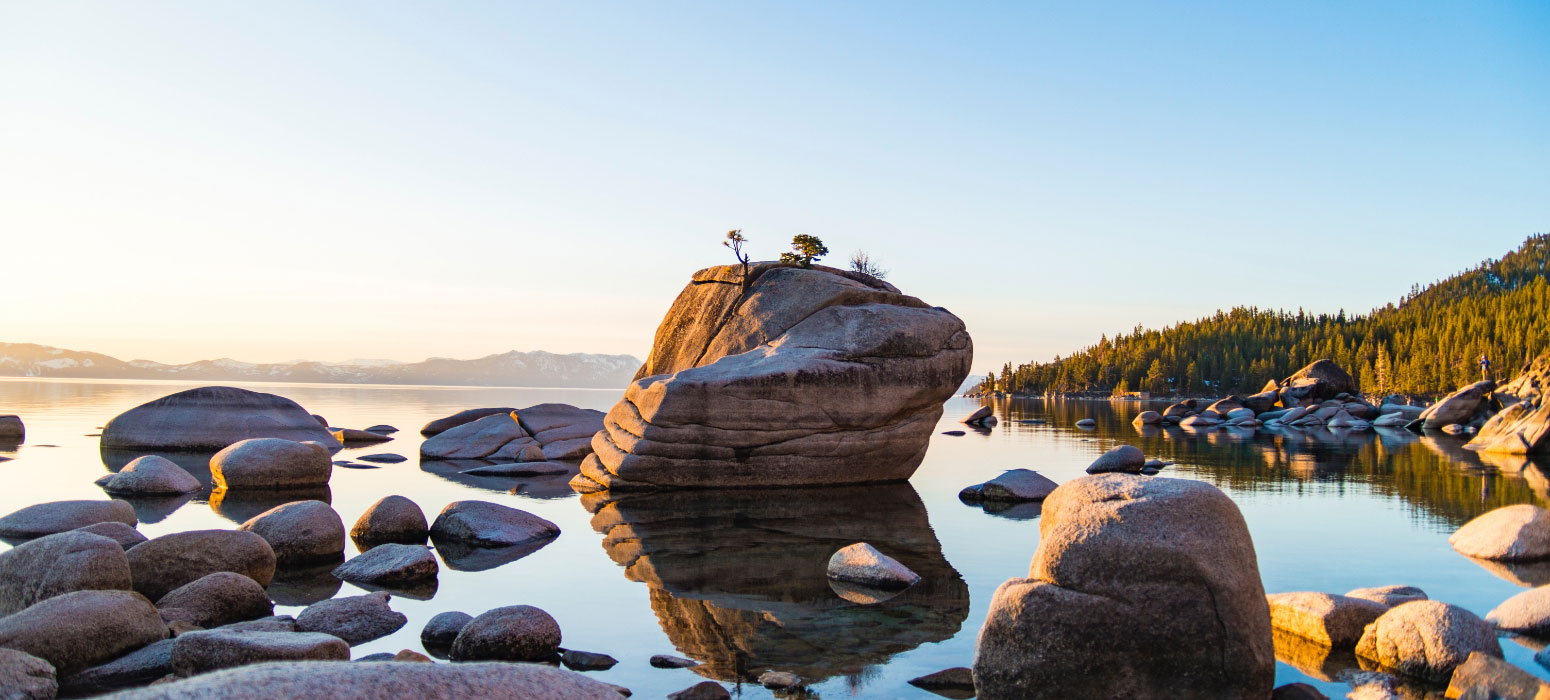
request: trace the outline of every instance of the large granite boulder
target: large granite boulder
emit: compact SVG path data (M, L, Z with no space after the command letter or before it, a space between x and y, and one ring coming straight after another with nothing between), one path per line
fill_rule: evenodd
M1249 531L1237 507L1218 489L1202 482L1111 473L1084 477L1063 484L1044 501L1039 544L1027 578L1007 581L995 592L985 624L980 631L973 670L980 699L991 700L1007 698L1142 697L1193 698L1268 697L1274 684L1275 664L1270 616Z
M331 453L320 442L297 442L274 438L258 438L237 442L217 452L210 460L210 468L215 488L220 489L278 490L314 488L328 485L332 473Z
M135 459L119 471L99 481L99 485L110 494L136 496L177 495L199 491L204 487L197 478L170 460L156 455L146 455Z
M1334 398L1343 393L1353 394L1357 392L1356 382L1346 371L1333 361L1326 359L1320 359L1306 366L1279 383L1279 393L1282 403L1290 408L1309 401L1318 402Z
M1465 609L1438 601L1424 600L1406 603L1392 608L1367 627L1356 647L1356 655L1376 663L1383 668L1418 678L1441 683L1447 681L1455 668L1461 664L1475 651L1500 658L1502 654L1493 626Z
M0 538L11 540L27 540L105 522L117 522L132 526L139 524L134 509L128 502L117 500L71 500L41 503L22 508L0 518Z
M80 590L130 590L132 586L131 571L123 549L112 539L80 531L68 531L32 540L0 554L0 616L12 614L42 600Z
M49 662L62 677L101 663L167 637L170 632L150 600L132 591L85 590L68 593L43 600L19 612L0 618L0 646L26 652Z
M239 526L237 530L256 533L267 542L275 553L277 564L283 566L324 561L337 561L342 559L345 545L345 530L340 516L326 503L314 499L283 504L258 515Z
M197 451L214 451L243 440L254 438L280 438L293 441L318 441L325 445L338 445L337 441L308 412L293 401L280 396L230 387L211 386L192 389L172 394L134 408L110 420L102 429L101 446L110 449L155 449Z
M349 534L358 545L367 548L376 544L387 543L420 544L425 542L430 528L422 510L411 500L401 495L391 495L378 500L361 515L352 527Z
M515 605L493 609L475 617L460 630L450 649L450 657L457 661L537 661L547 659L555 655L562 640L561 628L551 615L535 606Z
M247 576L231 572L216 572L200 578L171 591L159 599L156 604L163 618L169 621L177 620L206 628L267 617L273 614L273 604L263 587Z
M604 412L556 403L547 403L533 406L516 411L516 416L523 429L540 444L546 460L580 460L592 452L591 437L604 428Z
M1550 511L1528 504L1518 504L1494 509L1475 518L1459 528L1449 539L1450 545L1460 553L1473 558L1496 561L1531 561L1550 558Z
M420 446L421 459L478 459L509 462L520 461L544 461L541 445L521 426L514 412L487 416L449 429L425 440Z
M1489 397L1495 386L1494 381L1484 380L1464 387L1426 408L1421 415L1425 428L1436 429L1455 424L1468 424L1487 407Z
M172 646L170 662L177 675L189 676L227 668L274 661L348 661L351 652L345 641L331 635L319 633L216 630L202 630L179 635ZM273 695L270 697L289 697L282 695Z
M1545 353L1534 359L1518 377L1496 389L1494 395L1507 405L1482 426L1474 437L1465 447L1472 450L1521 454L1540 452L1550 447L1550 380L1550 353Z
M281 698L292 700L468 700L620 700L621 695L611 686L576 673L534 664L486 663L446 664L408 663L363 664L343 661L304 661L266 663L218 671L171 683L160 684L115 695L113 700L266 700Z
M973 345L960 319L871 277L824 268L761 263L750 268L746 281L737 265L697 271L659 326L652 352L620 402L610 410L574 485L581 491L662 487L715 487L858 483L907 479L920 464L943 405L968 375Z
M197 530L166 534L130 548L126 553L132 573L135 590L152 599L160 599L173 590L210 574L224 571L242 574L267 587L274 577L276 562L275 552L261 536L250 532L223 530Z
M45 660L18 650L0 648L0 698L7 700L51 700L56 697L59 686L53 666Z
M509 414L518 409L511 407L489 407L483 408L468 409L452 415L431 421L421 428L421 435L425 437L432 437L453 428L491 415L504 414Z

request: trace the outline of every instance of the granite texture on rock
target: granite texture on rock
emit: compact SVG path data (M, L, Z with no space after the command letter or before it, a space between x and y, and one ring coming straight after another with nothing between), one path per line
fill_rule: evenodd
M273 550L263 538L251 532L224 530L194 530L163 535L136 546L126 552L134 581L134 589L149 598L158 599L175 589L212 573L226 571L243 574L266 588L274 577L276 560Z
M19 612L0 618L0 646L20 650L50 662L60 676L66 676L117 657L127 652L166 638L169 634L167 626L149 600L135 592L87 590L68 593L43 600Z
M960 319L871 277L824 268L763 263L752 266L745 281L739 266L714 267L696 272L660 324L650 355L621 400L609 411L573 484L579 491L665 487L789 486L906 480L920 464L945 400L952 396L967 375L973 352L970 338Z
M113 696L113 700L298 700L511 700L619 700L620 694L610 686L575 673L533 664L483 663L451 664L402 663L362 664L341 661L273 662L219 671L167 684L155 685Z
M80 590L131 590L132 580L128 559L118 543L106 537L75 530L50 535L24 543L0 554L0 616L18 612L42 600Z
M117 500L70 500L40 503L21 508L0 518L0 537L12 540L23 540L37 538L103 522L117 522L132 526L139 524L134 509L128 502Z

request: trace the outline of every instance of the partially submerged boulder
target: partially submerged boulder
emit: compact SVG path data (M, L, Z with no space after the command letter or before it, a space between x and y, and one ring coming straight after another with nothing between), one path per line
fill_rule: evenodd
M430 529L431 538L438 540L451 540L486 547L502 547L550 540L561 534L558 526L548 520L521 510L483 501L457 501L447 505L438 516Z
M1057 483L1033 470L1025 469L1011 469L988 481L960 490L959 499L967 503L980 503L985 501L1000 502L1023 502L1043 500L1058 487Z
M1519 504L1495 509L1475 518L1459 528L1449 539L1450 545L1460 553L1474 558L1497 561L1530 561L1550 558L1550 511L1528 504Z
M105 522L117 522L132 526L139 524L133 508L128 502L117 500L69 500L42 503L24 507L0 518L0 537L12 540L27 540Z
M159 599L173 590L210 574L225 571L242 574L267 587L275 575L276 555L264 538L251 532L224 530L196 530L173 533L155 538L134 547L126 552L132 573L135 590L152 599Z
M170 460L156 455L146 455L135 459L116 473L109 476L100 483L104 490L114 495L177 495L199 491L203 488L202 483L194 476Z
M1111 449L1088 466L1086 470L1089 474L1095 474L1113 472L1121 472L1133 474L1139 473L1146 464L1146 458L1140 449L1131 445L1120 445Z
M604 428L604 413L593 409L584 409L565 404L545 403L517 410L516 417L523 429L539 443L546 460L579 460L592 453L591 437Z
M515 697L527 700L619 700L620 694L610 685L587 678L581 674L535 664L487 663L443 664L409 663L358 664L346 661L306 661L257 664L203 674L185 680L124 692L112 700L269 700L276 698L321 700L508 700Z
M1236 506L1219 490L1203 482L1103 473L1066 482L1044 501L1040 543L1027 578L1009 580L996 590L978 640L973 672L980 698L1162 697L1179 698L1269 697L1276 671L1269 613L1248 528Z
M907 479L920 464L943 405L968 375L973 346L961 320L871 277L824 268L763 263L752 266L745 281L739 266L712 267L696 273L659 326L653 350L621 401L608 413L576 485L584 490L665 487L715 487L858 483Z
M544 461L541 445L525 431L513 413L491 415L444 431L422 443L420 449L421 459L482 459L492 461Z
M345 581L382 586L410 584L435 579L440 569L434 554L423 545L386 543L372 548L346 562L333 570L333 575Z
M1495 381L1484 380L1464 387L1445 397L1426 409L1421 415L1425 428L1436 429L1455 424L1467 424L1474 420L1487 406L1489 395L1495 387Z
M887 591L907 588L920 581L920 576L896 560L884 554L865 542L860 542L840 549L833 554L828 562L827 573L830 579L848 584Z
M1550 448L1550 392L1550 353L1545 353L1534 359L1518 377L1495 390L1495 395L1504 402L1511 402L1483 424L1475 436L1465 447L1472 450L1518 454L1541 452Z
M1517 594L1504 601L1486 615L1485 620L1492 623L1502 630L1518 634L1541 638L1550 634L1550 586L1540 586Z
M273 614L273 605L263 587L247 576L231 572L216 572L200 578L171 591L155 602L161 616L168 621L182 621L204 628L209 628L266 617Z
M1539 700L1550 697L1550 685L1530 673L1494 656L1479 652L1472 652L1464 663L1455 668L1449 680L1445 697L1469 700L1489 700L1493 698Z
M1274 628L1326 646L1350 649L1359 641L1366 627L1389 609L1386 605L1368 600L1316 592L1292 592L1267 596L1271 614L1271 623Z
M516 605L493 609L473 618L458 633L450 649L450 658L456 661L535 661L547 659L555 655L562 640L560 626L548 613L536 607L524 605Z
M1389 610L1368 626L1356 647L1357 655L1374 662L1386 669L1433 682L1446 682L1457 666L1461 664L1475 651L1500 658L1502 654L1493 626L1465 609L1438 601L1425 600L1405 603Z
M433 616L422 629L420 636L423 645L429 648L449 649L460 632L469 622L473 620L473 616L460 611L446 611Z
M158 449L192 451L215 451L240 441L255 438L278 438L294 441L318 441L326 445L339 443L308 412L293 401L280 396L231 387L209 386L178 392L134 408L112 419L102 429L101 446L112 449Z
M384 543L421 544L425 542L429 532L427 521L421 509L410 499L397 495L390 495L379 500L365 511L351 528L350 536L360 544L370 545Z
M243 523L236 529L259 534L273 549L278 565L285 565L342 560L345 543L345 530L340 516L326 503L314 499L283 504L267 511Z
M0 554L0 616L18 612L42 600L80 590L130 590L132 586L131 570L123 549L114 541L108 538L76 530L50 535L27 542Z
M483 408L466 409L450 416L430 421L420 431L423 437L432 437L452 428L492 415L503 414L510 414L518 409L512 407L489 407Z
M240 441L221 450L211 458L210 467L216 489L283 490L326 486L330 480L333 466L330 453L322 444L314 442L303 443L274 438L260 438Z
M302 632L320 632L338 637L353 646L391 634L407 624L407 617L389 607L390 595L381 591L364 595L335 598L312 604L295 617L297 629Z
M13 414L0 415L0 441L9 442L19 442L25 439L25 426L20 417Z
M19 650L40 658L52 664L60 676L66 676L168 637L168 627L149 600L133 591L84 590L68 593L43 600L19 612L0 618L0 646Z
M1357 389L1355 380L1335 362L1327 359L1320 359L1304 367L1280 383L1280 396L1284 405L1293 407L1307 401L1317 402L1332 399L1343 393L1355 393Z

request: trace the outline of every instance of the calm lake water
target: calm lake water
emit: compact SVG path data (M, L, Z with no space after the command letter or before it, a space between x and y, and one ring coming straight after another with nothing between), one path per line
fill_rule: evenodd
M810 683L810 697L935 698L906 680L972 661L974 640L995 588L1006 579L1025 575L1039 539L1036 505L993 514L958 502L957 491L1011 468L1033 468L1059 482L1077 478L1096 456L1118 444L1135 444L1150 456L1176 462L1163 476L1204 480L1225 490L1242 509L1253 534L1266 591L1344 591L1359 587L1406 583L1481 615L1531 584L1550 583L1550 567L1491 571L1451 551L1445 540L1458 525L1492 508L1517 503L1545 504L1550 484L1540 466L1513 460L1490 464L1449 436L1419 437L1401 431L1327 432L1137 430L1129 420L1149 404L1001 399L994 404L1002 424L985 434L936 435L924 463L910 483L846 488L695 492L634 496L612 503L570 493L564 476L543 479L475 478L418 458L420 425L465 408L559 402L606 411L619 391L534 389L251 384L247 388L285 395L343 428L388 423L401 429L393 442L340 452L336 460L390 451L410 461L368 470L336 468L327 496L348 527L371 503L388 494L406 495L432 518L449 501L483 499L527 510L559 524L563 535L540 550L511 561L446 551L438 588L392 600L410 623L392 636L355 647L355 655L420 648L418 631L435 613L529 603L550 612L562 627L565 647L611 654L620 664L593 677L632 688L638 697L660 697L709 676L729 684L768 668L795 671ZM106 497L92 482L127 458L99 452L98 427L128 407L197 385L166 382L0 379L0 413L19 413L28 426L27 443L15 449L1 445L0 514L42 501ZM834 549L864 539L922 574L922 584L879 606L846 603L827 586L823 565ZM229 528L277 503L233 501L211 504L205 493L182 499L134 502L148 537L188 529ZM322 570L282 572L271 591L280 612L294 614L310 601L364 592L329 576ZM1335 698L1347 691L1332 675L1348 660L1313 658L1288 648L1277 682L1309 681ZM1537 644L1503 639L1507 660L1547 678L1532 658ZM646 659L662 652L704 661L696 671L651 669ZM979 400L950 400L940 430L954 430ZM770 691L744 682L742 697L771 698ZM1097 419L1095 430L1073 427L1084 416Z

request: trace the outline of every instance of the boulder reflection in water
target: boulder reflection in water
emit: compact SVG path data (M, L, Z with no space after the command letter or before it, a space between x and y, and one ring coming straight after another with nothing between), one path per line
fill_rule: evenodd
M652 608L667 635L681 652L704 663L695 672L722 681L752 680L765 670L791 671L811 684L838 675L853 675L922 644L947 640L959 630L969 611L968 588L960 575L944 558L920 498L907 483L791 489L697 490L584 498L610 557L625 568L626 578L648 584ZM845 600L831 588L826 572L827 560L838 548L865 541L922 576L919 584L872 605Z

